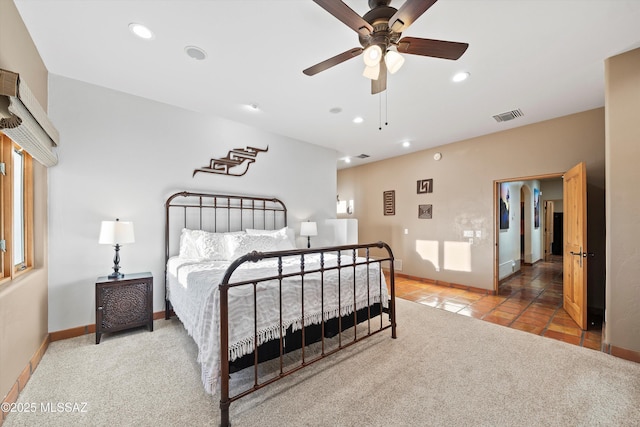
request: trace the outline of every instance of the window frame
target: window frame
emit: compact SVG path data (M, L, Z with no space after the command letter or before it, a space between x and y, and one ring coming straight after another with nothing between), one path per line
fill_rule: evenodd
M7 136L0 132L0 162L4 164L4 174L0 174L0 239L5 241L5 250L0 252L0 284L13 279L32 269L34 265L33 202L34 197L33 186L33 157ZM13 231L13 204L15 196L13 189L13 175L14 171L13 158L13 150L21 150L23 155L23 189L22 200L23 208L24 262L14 266Z

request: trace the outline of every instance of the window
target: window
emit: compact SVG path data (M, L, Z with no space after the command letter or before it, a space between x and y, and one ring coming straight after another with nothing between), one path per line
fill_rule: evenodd
M13 242L12 246L13 252L13 266L24 265L25 260L24 251L24 197L14 197L13 204ZM14 148L13 153L13 195L23 195L24 183L24 153L20 150Z
M10 279L33 266L33 180L32 157L4 134L0 134L1 141L0 148L0 201L1 205L0 214L0 281Z

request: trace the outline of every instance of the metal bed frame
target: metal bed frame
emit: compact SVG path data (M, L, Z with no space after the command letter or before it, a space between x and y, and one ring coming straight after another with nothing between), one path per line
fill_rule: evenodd
M396 338L394 259L391 248L384 242L271 252L252 252L237 259L229 266L219 287L220 295L220 312L221 426L230 426L229 407L231 403L328 356L382 331L390 328L392 338ZM273 198L188 192L184 191L171 195L166 202L165 253L167 261L172 253L178 253L172 244L172 236L179 236L178 228L202 229L213 232L227 232L254 228L274 230L287 225L287 208L280 200ZM285 368L283 359L285 351L282 329L282 302L283 280L298 276L303 290L306 275L320 275L321 296L325 294L324 274L333 271L337 271L338 281L338 306L342 307L340 286L352 286L354 297L352 315L337 317L337 346L330 349L325 348L325 328L328 321L322 316L319 338L308 338L305 331L304 318L304 298L302 302L301 359L299 364ZM229 347L229 289L240 286L253 286L254 316L253 387L234 395L230 394L229 376L230 372ZM279 374L261 382L258 373L259 353L262 346L257 345L257 298L256 289L259 283L276 280L279 284L280 300L280 324L279 351L275 358L279 358ZM384 263L388 263L389 277L389 322L385 324L382 313L382 301L375 303L369 301L365 309L356 310L356 267L366 268L367 275L366 284L369 290L376 285L382 296L382 274L377 283L370 283L369 266L376 263L381 273ZM245 263L256 262L266 259L276 259L278 267L271 276L245 281L233 281L232 276L235 270ZM282 258L291 256L300 257L300 271L285 273L282 268ZM324 265L325 254L349 254L351 262L343 263L338 255L336 265ZM320 355L306 358L305 347L315 341L320 341ZM319 268L305 269L305 258L312 254L320 254ZM340 272L344 269L354 270L348 283L342 284ZM342 333L354 326L353 337L343 343ZM366 331L359 337L355 330L355 326L366 322ZM165 299L165 318L169 320L171 313L171 302ZM371 248L385 255L371 257ZM183 220L170 215L177 210ZM364 257L357 257L360 251L364 252ZM379 317L379 324L371 321ZM324 296L320 301L324 308ZM372 307L380 309L372 311Z

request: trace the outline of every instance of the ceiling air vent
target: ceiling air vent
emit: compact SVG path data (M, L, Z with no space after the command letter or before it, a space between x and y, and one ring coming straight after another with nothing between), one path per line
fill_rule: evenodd
M523 116L522 110L518 109L514 110L495 115L493 117L496 121L497 122L503 122L512 120L519 117Z
M362 159L367 159L365 158L371 157L369 155L365 154L361 154L355 157Z

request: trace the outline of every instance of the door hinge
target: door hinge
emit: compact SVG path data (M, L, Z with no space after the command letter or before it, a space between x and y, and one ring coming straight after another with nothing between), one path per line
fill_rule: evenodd
M4 162L0 162L0 174L5 175L6 175L6 166Z
M6 252L6 240L2 239L1 241L0 239L0 251L5 252Z

